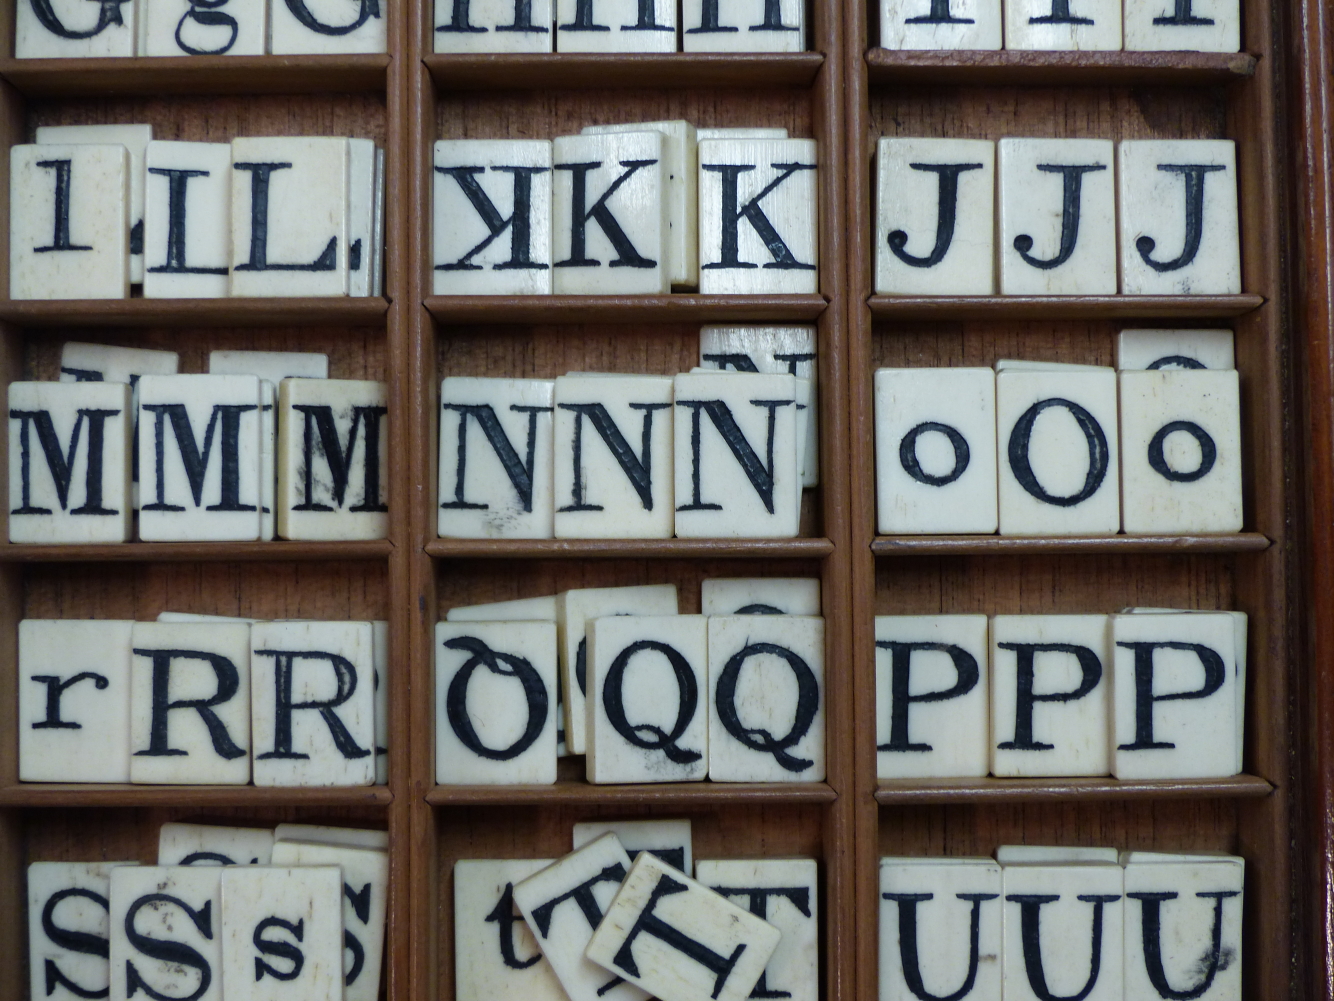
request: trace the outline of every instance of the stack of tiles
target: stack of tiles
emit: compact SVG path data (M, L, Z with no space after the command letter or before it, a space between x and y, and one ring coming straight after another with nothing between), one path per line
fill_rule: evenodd
M1244 859L1219 853L1124 851L1108 848L1001 846L992 858L884 857L880 869L880 1001L920 1001L923 997L1036 1001L1077 997L1100 1001L1176 998L1240 1001Z
M878 616L875 621L878 777L885 779L980 777L1114 776L1121 779L1225 778L1242 772L1247 623L1246 613L1133 608L1114 615Z
M880 369L875 374L878 529L887 534L1104 535L1175 535L1237 533L1243 529L1240 385L1232 360L1232 332L1211 330L1124 330L1119 338L1119 370L1100 366L999 360L990 368Z
M176 353L70 342L63 346L60 381L9 384L10 542L57 543L129 542L136 530L141 541L209 541L377 539L388 535L388 386L377 381L329 380L326 354L215 350L209 357L209 374L178 374Z
M817 862L806 857L694 861L692 871L690 822L652 820L574 825L573 852L560 859L458 860L454 866L455 990L458 1001L483 1001L495 997L524 997L539 1001L596 1001L600 998L641 1001L651 995L666 1001L688 1001L695 998L787 997L797 1001L815 1001L819 997Z
M15 299L115 299L129 297L133 285L147 298L217 298L231 296L380 296L383 287L384 155L371 139L323 137L247 137L224 143L154 141L148 124L38 127L35 144L13 146L10 155L10 296Z
M586 755L585 776L591 783L726 782L820 782L825 778L823 633L818 580L761 578L704 581L700 615L679 615L675 585L570 590L557 596L454 609L436 628L436 781L443 784L550 784L557 781L561 743L570 755Z
M19 623L19 779L26 782L68 782L285 786L364 786L387 781L388 707L387 622L267 621L165 612L157 622L27 619Z
M676 289L720 294L813 293L819 290L816 204L817 152L814 140L750 134L761 130L699 130L685 120L587 126L581 134L546 140L439 140L434 147L432 286L436 295L664 294Z

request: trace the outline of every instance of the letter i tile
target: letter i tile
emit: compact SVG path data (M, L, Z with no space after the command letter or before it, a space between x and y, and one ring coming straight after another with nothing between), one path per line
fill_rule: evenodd
M799 52L805 50L805 4L799 0L734 0L720 4L718 0L683 0L682 9L683 22L682 47L685 52Z
M229 296L229 269L231 250L231 217L232 165L230 144L156 141L149 143L145 156L146 171L144 221L145 298L216 298Z
M514 904L514 885L550 865L554 860L505 859L501 860L456 860L453 872L454 887L455 995L458 1001L493 1001L497 998L522 998L526 1001L565 1001L565 994L548 961L538 949L533 935Z
M118 866L135 866L138 862L36 862L27 866L29 971L32 997L107 997L109 976L110 871Z
M553 622L522 621L518 622L441 622L436 625L436 781L443 784L550 784L556 781L557 683L556 628Z
M880 0L881 46L888 49L905 50L998 50L1002 48L1002 0Z
M1239 0L1174 0L1170 3L1163 3L1158 0L1124 0L1124 46L1127 51L1171 51L1238 52L1241 47L1241 13Z
M223 866L118 866L110 871L110 997L125 999L142 993L167 997L192 997L197 1001L223 1001L222 941L224 932L221 893Z
M1006 48L1020 50L1070 50L1081 51L1118 50L1122 48L1122 0L1004 0L1004 32Z
M648 853L642 853L632 867L586 951L588 958L664 1001L687 1001L707 997L725 1001L741 1001L748 997L783 935L779 929Z

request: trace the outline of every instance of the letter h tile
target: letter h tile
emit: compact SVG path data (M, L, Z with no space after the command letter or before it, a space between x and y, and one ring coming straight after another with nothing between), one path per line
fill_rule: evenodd
M434 50L438 53L487 52L515 52L544 53L553 51L554 43L552 0L435 0Z

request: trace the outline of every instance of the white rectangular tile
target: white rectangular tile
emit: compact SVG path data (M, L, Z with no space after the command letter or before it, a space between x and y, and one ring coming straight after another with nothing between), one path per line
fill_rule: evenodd
M260 540L271 540L277 538L277 448L278 398L276 386L273 382L261 379L260 384Z
M145 298L220 298L229 295L229 266L231 258L231 208L232 170L230 144L223 143L155 141L148 144L143 158L146 172L143 217L143 281ZM177 3L181 0L151 0L150 2Z
M136 623L132 633L130 746L130 782L150 784L248 784L251 776L250 712L251 708L250 625L242 623Z
M157 861L158 866L197 865L270 865L275 835L271 829L222 826L181 823L164 823L159 830Z
M130 0L95 10L77 0L55 0L44 8L30 0L16 4L14 37L16 58L85 58L130 57L136 54L137 24L141 11L139 0Z
M1002 0L925 0L880 0L880 46L893 50L998 50L1002 48Z
M299 54L327 54L383 53L387 51L387 29L386 0L286 0L282 3L271 0L270 17L270 53L276 55Z
M771 614L817 616L821 614L821 588L819 578L712 578L701 581L701 613L707 615Z
M554 44L552 0L435 0L434 52L441 53L522 52L529 53L545 53L553 51Z
M1107 847L1089 846L1004 845L1000 845L995 852L996 861L1003 865L1046 863L1076 863L1097 862L1118 863L1119 856L1116 849Z
M1121 0L1004 0L1004 32L1006 48L1018 50L1044 50L1113 51L1122 49L1122 19Z
M467 606L456 606L446 612L446 621L520 621L531 620L556 622L557 618L557 595L550 595Z
M1118 334L1117 357L1117 369L1122 370L1234 369L1233 330L1155 329L1124 329Z
M1124 0L1123 11L1124 48L1128 51L1173 51L1238 52L1241 47L1241 14L1239 0L1174 0L1170 4L1159 0Z
M328 379L328 355L321 352L298 352L231 350L216 350L209 353L208 374L234 375L253 375L276 384L287 378Z
M183 0L139 0L141 29L138 55L143 56L263 56L266 52L270 0L227 0L222 9L210 13L210 8Z
M800 52L805 50L805 4L798 0L744 0L721 4L716 0L682 0L682 49L686 52L742 52L757 53Z
M513 886L551 864L551 859L456 860L453 868L454 900L454 996L460 1001L491 1001L498 997L523 998L529 1001L565 1001L566 995L513 901Z
M705 128L701 127L696 129L697 142L715 139L788 139L788 130L783 127L737 127Z
M818 152L814 139L774 140L712 140L699 143L699 179L700 293L711 294L813 293L819 291L818 264L817 186Z
M348 142L348 200L349 296L366 296L371 294L371 256L373 247L374 203L376 196L376 147L373 139L351 138Z
M388 851L388 833L382 830L290 823L277 824L274 831L275 842L297 842L370 849Z
M385 238L386 221L385 208L386 156L384 148L380 147L376 149L375 168L375 194L373 218L371 268L372 281L370 295L380 298L384 293Z
M643 851L650 851L673 867L684 872L693 872L691 821L686 820L654 819L646 820L608 821L592 821L573 824L572 848L576 850L608 833L614 833L632 861Z
M440 391L438 531L442 538L549 538L553 537L552 442L553 380L450 377L443 380Z
M223 925L221 884L224 867L182 867L117 866L110 871L110 975L109 997L123 999L142 993L174 997L194 996L195 1001L224 1001L222 958Z
M677 25L677 7L669 0L555 0L556 31L555 48L562 52L641 52L670 53L678 50Z
M28 966L31 998L107 997L109 977L109 919L110 873L113 868L138 862L34 862L27 867L27 892Z
M389 625L387 620L373 620L372 625L373 658L375 701L375 727L376 785L384 785L388 783L390 731L390 660Z
M155 621L167 623L188 623L211 622L240 623L251 623L262 620L254 618L168 611L161 611L157 616Z

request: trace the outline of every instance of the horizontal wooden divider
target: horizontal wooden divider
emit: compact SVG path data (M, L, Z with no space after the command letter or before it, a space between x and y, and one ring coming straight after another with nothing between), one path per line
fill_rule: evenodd
M190 326L197 327L242 326L384 326L390 303L380 297L322 297L266 298L225 297L212 299L28 300L0 300L0 320L33 327L66 327L71 325L101 327Z
M1052 537L941 535L935 536L878 536L871 542L871 551L877 556L1035 555L1042 554L1104 554L1241 553L1265 551L1272 543L1262 533L1244 532L1231 534L1175 536L1133 536L1129 535Z
M533 558L628 559L722 558L733 559L821 559L834 553L833 542L824 538L758 539L672 539L581 540L549 539L538 540L506 539L499 540L433 539L425 543L427 555L440 558L497 559Z
M1200 87L1225 85L1254 75L1257 59L1247 53L1089 51L1027 51L1023 50L967 51L948 50L930 51L893 50L870 48L864 57L871 84L915 85L1088 86L1147 86Z
M1227 779L1175 780L1120 780L1110 777L1076 778L999 778L911 780L880 780L874 799L881 805L954 804L1001 802L1014 803L1059 801L1070 802L1170 799L1253 798L1269 796L1275 787L1258 776L1241 775Z
M384 559L393 551L393 542L385 540L345 540L318 542L271 540L248 542L130 542L121 544L59 545L12 544L0 547L0 563L55 563L86 562L102 563L135 562L168 563L172 562L295 561L363 561Z
M816 52L793 53L680 53L660 54L638 53L612 54L561 53L516 54L503 53L451 54L426 53L422 59L436 87L463 91L536 89L540 88L589 89L681 87L751 87L767 85L811 86L825 59L821 53Z
M1263 306L1264 298L1256 294L1170 296L1147 295L1071 296L905 296L871 295L867 301L875 320L1051 320L1160 318L1185 320L1234 318Z
M287 787L97 784L62 784L22 783L0 789L0 807L171 807L185 809L200 809L232 807L298 806L383 807L392 803L393 795L388 786L350 787Z
M432 296L425 299L425 306L436 319L443 322L508 324L517 323L633 323L777 321L799 322L816 320L827 307L826 297L819 295L712 295L678 294L674 295L601 296L597 295L501 296Z
M426 794L426 802L434 806L497 805L569 805L691 808L738 804L752 805L827 804L837 800L837 792L826 783L680 783L613 785L595 785L583 782L559 782L551 785L483 786L436 786Z

